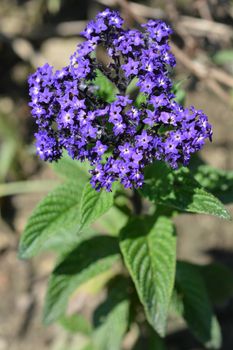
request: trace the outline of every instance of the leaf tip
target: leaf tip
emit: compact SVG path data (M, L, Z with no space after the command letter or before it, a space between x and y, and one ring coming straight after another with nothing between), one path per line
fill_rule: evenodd
M50 320L49 314L48 316L45 312L42 317L42 322L44 326L48 326L52 324L53 320L51 318Z
M229 221L232 221L233 217L232 219L232 216L229 211L225 208L224 209L223 213L222 218Z
M25 260L31 257L29 256L27 248L23 242L21 241L19 244L17 257L19 257L17 258L21 260Z
M166 336L167 322L167 314L163 312L161 313L158 309L157 312L154 317L151 321L151 323L154 329L158 334L161 338L164 338ZM148 317L148 321L150 318L152 317Z
M54 317L53 312L51 312L51 310L49 306L48 301L47 299L48 295L46 295L45 303L44 303L42 315L42 324L45 326L49 326L59 318Z

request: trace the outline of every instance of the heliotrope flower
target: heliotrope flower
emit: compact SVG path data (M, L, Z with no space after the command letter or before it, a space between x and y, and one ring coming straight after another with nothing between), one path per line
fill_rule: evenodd
M157 159L165 161L173 168L177 168L180 164L187 165L192 154L202 148L206 139L211 139L212 131L206 115L201 111L194 108L184 108L175 101L172 91L172 82L169 75L170 68L175 66L175 59L170 50L168 40L172 30L165 22L150 20L142 26L142 31L123 28L123 21L118 12L107 9L97 15L96 19L89 22L82 34L85 39L70 58L69 64L60 70L54 72L50 65L46 64L29 77L32 114L35 119L39 129L35 135L37 152L42 159L48 161L56 161L61 157L64 149L73 158L81 161L88 160L91 166L91 185L98 190L104 187L109 191L114 181L120 181L126 188L139 187L143 185L144 178L143 173L144 167ZM98 95L98 87L95 83L96 76L100 73L105 75L110 84L114 84L117 92L113 102L108 102ZM105 48L110 63L106 66L99 62L95 53L97 47ZM136 97L127 96L127 88L131 82L135 82Z

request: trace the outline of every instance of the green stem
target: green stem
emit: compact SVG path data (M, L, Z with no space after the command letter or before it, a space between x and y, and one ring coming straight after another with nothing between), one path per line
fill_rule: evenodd
M52 189L57 185L60 183L56 180L36 180L34 181L22 181L14 182L10 183L0 184L0 197L6 196L15 195L26 193L39 192L46 192Z

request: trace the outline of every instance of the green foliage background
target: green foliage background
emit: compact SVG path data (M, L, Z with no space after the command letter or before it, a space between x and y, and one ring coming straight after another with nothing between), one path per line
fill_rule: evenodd
M29 219L20 243L19 254L21 258L30 258L46 250L54 250L57 255L57 262L49 280L44 310L44 323L48 324L57 321L70 332L80 332L88 338L88 345L84 349L107 350L120 350L125 336L132 327L137 327L139 345L141 334L146 332L150 349L165 349L166 345L163 339L166 335L168 318L173 315L184 320L195 337L208 349L221 349L221 328L214 314L213 304L224 300L233 294L233 273L222 265L213 264L202 266L176 260L177 235L173 218L181 213L188 213L213 215L230 221L230 215L224 205L233 201L232 173L215 169L196 158L192 162L190 169L182 167L177 170L172 170L164 163L159 161L146 168L144 186L138 191L124 190L118 183L110 193L104 191L96 192L88 183L88 166L71 160L67 155L52 167L63 182L41 201ZM105 299L94 312L92 324L80 314L68 316L66 312L69 299L75 291L90 280L94 280L107 273L108 277L103 286L106 291ZM104 78L103 86L109 99L114 92L110 86L109 91ZM140 201L141 213L136 213L135 207L135 200ZM98 76L98 85L102 81ZM101 226L105 234L101 233Z

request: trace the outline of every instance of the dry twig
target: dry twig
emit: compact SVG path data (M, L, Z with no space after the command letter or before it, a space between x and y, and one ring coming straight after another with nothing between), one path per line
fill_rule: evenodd
M185 52L185 50L181 50L178 46L172 43L172 51L181 63L200 80L202 80L209 88L211 90L226 103L232 103L230 96L222 87L219 83L223 84L229 87L233 88L233 78L222 70L217 68L210 67L205 64L192 60ZM233 37L233 33L230 28L226 25L214 22L211 20L190 17L188 16L178 16L178 13L175 13L175 28L180 35L184 35L187 43L187 38L191 37L191 33L187 34L188 30L195 31L196 35L197 35L199 29L199 35L207 34L219 36L223 37L227 40L229 40ZM130 2L126 0L113 0L109 1L105 0L97 0L100 4L116 6L118 5L125 11L127 11L129 16L139 23L146 21L143 17L152 18L157 18L158 13L158 9L155 9L142 5L139 9L136 3ZM169 9L175 5L171 0L166 0L166 5ZM157 12L153 14L153 9ZM169 15L171 22L173 19ZM164 18L166 14L162 13ZM137 15L139 11L140 16Z
M212 38L216 38L226 42L229 42L233 37L233 33L232 28L228 25L201 18L197 18L189 16L179 16L179 21L177 21L176 25L179 30L183 32L187 32L193 35L198 37L206 35ZM135 18L141 18L145 17L146 18L165 19L168 17L168 13L161 10L157 8L153 8L145 5L139 4L132 2L127 2L127 8L133 13ZM99 3L106 6L116 6L118 5L125 9L125 0L95 0ZM172 11L168 11L171 13L169 17L174 17L174 1L166 0L168 7L173 9Z
M113 6L111 7L118 6L118 5L124 8L125 9L126 7L128 11L129 9L132 15L132 12L135 19L139 17L137 14L140 13L140 17L148 17L160 19L165 19L165 12L162 10L158 8L152 8L145 5L132 2L127 2L123 0L117 1L119 0L95 0L99 3L105 6Z
M185 54L183 50L179 49L174 43L171 46L174 54L179 61L190 71L199 79L203 81L209 88L225 102L227 103L231 103L231 100L229 96L221 86L216 80L216 76L211 75L211 68L209 71L208 69L205 65L198 62L192 60ZM214 71L216 75L216 70L212 70L212 72Z
M197 18L189 16L180 16L180 21L179 26L186 30L187 31L194 36L207 36L213 38L219 39L222 41L229 42L233 37L233 31L231 27L225 24L219 23L212 21L200 18Z
M208 20L213 20L213 19L210 8L208 2L208 0L196 0L195 2L195 6L197 9L201 17Z

